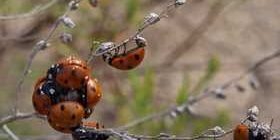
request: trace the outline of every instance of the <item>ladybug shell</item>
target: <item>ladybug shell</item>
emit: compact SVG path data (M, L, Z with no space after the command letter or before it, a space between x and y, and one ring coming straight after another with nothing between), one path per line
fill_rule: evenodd
M90 73L90 69L86 64L85 62L81 60L74 57L69 57L65 59L64 59L59 62L59 64L61 68L57 73L56 78L57 83L63 87L66 88L77 89L81 88L85 84L89 77Z
M88 79L87 86L87 91L86 95L87 99L87 107L92 108L99 102L102 95L101 92L101 88L97 80L95 79L90 79L89 81Z
M104 128L104 126L99 124L98 122L94 121L90 121L86 122L83 122L83 125L82 123L83 127L90 128L96 128L97 129Z
M243 124L239 124L239 126L238 124L234 130L234 140L249 140L249 130L247 126Z
M136 67L143 61L145 53L145 51L144 47L138 47L140 48L136 48L128 52L124 55L122 55L112 58L110 65L118 69L123 70L128 70L132 69Z
M44 77L42 78L40 78L36 83L34 89L32 98L33 106L36 112L42 115L47 115L49 112L50 108L52 104L52 102L48 95L43 93L44 92L41 92L40 88L44 83L46 78Z
M52 107L48 116L48 120L50 124L55 124L55 127L58 128L71 128L79 126L84 116L84 109L82 105L81 105L77 102L68 101L66 102L62 102L57 104L53 106Z
M54 129L57 131L64 133L72 133L73 128L69 127L71 128L65 127L63 127L58 124L54 122L50 122L49 120L49 125Z

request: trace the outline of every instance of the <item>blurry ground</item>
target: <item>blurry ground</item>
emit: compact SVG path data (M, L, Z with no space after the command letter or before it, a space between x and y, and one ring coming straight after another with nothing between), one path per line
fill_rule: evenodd
M148 52L143 64L134 71L143 75L146 67L152 69L156 78L152 105L159 109L175 105L176 95L185 75L189 75L192 87L204 73L209 59L214 55L221 60L221 69L215 78L210 82L210 86L218 85L240 74L259 59L279 49L280 27L280 11L278 7L280 0L191 0L187 5L172 13L169 18L148 29L144 34L149 43ZM159 11L164 4L164 0L135 0L137 6L129 5L126 0L119 1L111 0L101 0L100 8L93 9L85 2L81 4L82 9L78 12L71 14L77 25L76 29L66 31L73 32L74 42L68 46L64 45L57 41L52 41L52 46L38 55L32 68L32 72L24 86L24 90L21 94L21 110L26 111L32 111L31 98L32 86L37 78L43 75L48 67L58 59L73 54L86 58L89 52L90 41L93 37L98 40L110 40L121 41L134 31L142 17L150 11ZM49 9L47 13L34 18L2 21L0 19L0 79L0 116L6 116L11 110L14 99L15 86L26 61L27 56L36 40L42 36L53 21L62 11L64 1ZM240 82L247 90L243 93L237 92L234 88L227 91L228 95L227 100L208 99L194 106L195 112L208 117L215 118L220 110L228 111L231 122L227 127L231 127L243 117L248 107L255 105L260 107L262 119L269 122L271 118L275 119L274 126L278 126L280 122L278 107L280 98L279 91L279 59L275 59L256 71L255 75L261 84L259 90L252 90L248 85L248 78ZM128 79L128 73L116 70L108 66L98 58L92 63L94 76L101 82L104 92L104 98L97 108L91 119L101 120L108 127L113 127L130 120L118 118L118 109L115 105L116 96L125 97L133 101L133 91ZM30 123L26 121L11 124L16 132L26 135L38 135L57 134L42 121L32 120L33 124L29 129L16 127L17 125ZM14 0L5 0L0 2L0 13L7 14L27 11L40 1L24 0L17 4ZM37 128L42 128L47 132L42 132ZM130 17L131 10L132 6L132 17ZM19 4L23 6L13 6Z

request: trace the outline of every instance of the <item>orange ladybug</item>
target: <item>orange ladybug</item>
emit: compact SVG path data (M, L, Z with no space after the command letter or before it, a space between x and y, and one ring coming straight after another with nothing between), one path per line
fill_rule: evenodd
M101 88L97 80L95 79L89 79L87 83L86 98L87 96L87 103L86 103L88 108L93 108L100 100L102 95L101 92Z
M244 124L239 124L239 126L238 124L234 130L234 140L249 140L249 131L248 127Z
M132 49L128 51L126 49L126 44L125 44L119 48L112 49L112 51L110 51L112 47L113 48L116 46L112 43L102 43L100 47L97 51L97 52L101 52L102 55L103 53L103 60L113 67L122 70L130 70L138 66L143 60L145 55L145 51L144 47L147 46L146 39L138 36L138 37L135 38L135 42L137 46L137 47ZM123 52L120 52L120 48L123 47Z
M32 98L33 106L36 112L42 115L47 115L49 112L50 108L52 104L51 98L40 89L44 83L46 79L45 77L41 78L36 82L34 89Z
M90 69L85 62L81 60L74 57L69 57L60 61L59 62L55 72L51 71L54 73L48 73L48 77L55 77L55 81L60 85L65 88L76 89L78 89L85 85L90 75Z
M71 128L77 127L81 124L82 120L84 117L84 107L77 102L69 101L65 101L67 102L62 102L57 104L53 106L52 107L49 114L48 115L48 121L51 126L55 129L59 131L66 132L68 132L67 129L69 130Z

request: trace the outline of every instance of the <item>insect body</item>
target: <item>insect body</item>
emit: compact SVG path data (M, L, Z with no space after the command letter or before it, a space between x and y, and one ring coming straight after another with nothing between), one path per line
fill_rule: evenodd
M101 88L99 84L96 79L92 80L94 79L90 79L87 84L87 93L86 91L87 97L87 107L89 108L93 108L99 101L102 95L101 92Z
M115 46L112 42L102 43L100 47L97 52L101 52L103 57L103 60L110 65L115 68L122 70L130 70L138 66L143 60L145 55L145 51L144 47L147 46L146 40L142 37L137 37L134 39L136 44L136 48L135 48L128 50L126 44L123 45L119 47L114 48Z
M64 102L54 105L51 109L49 114L48 115L48 121L51 126L55 129L62 132L69 132L64 130L69 130L72 128L78 127L81 123L81 121L84 117L84 108L80 104L76 102L68 101L69 102Z
M76 129L81 127L83 118L88 118L92 113L95 106L99 101L101 97L101 88L97 80L90 76L90 69L85 62L81 60L74 57L68 57L51 66L48 70L46 76L38 80L35 85L32 99L34 108L36 112L42 115L46 115L48 119L49 125L56 130L63 133L73 133ZM97 124L95 128L99 127Z
M234 140L249 140L249 129L246 125L242 124L239 124L239 126L238 124L234 130Z
M33 97L32 95L32 100L34 108L36 111L37 112L42 115L47 115L49 112L50 108L52 104L51 98L46 94L47 93L42 92L41 88L44 83L46 78L44 77L42 78L40 78L37 82L34 88Z
M86 82L89 78L90 73L90 69L86 64L85 62L74 57L69 57L66 59L62 60L58 63L59 67L58 68L60 69L55 72L56 82L65 88L78 89L82 87Z

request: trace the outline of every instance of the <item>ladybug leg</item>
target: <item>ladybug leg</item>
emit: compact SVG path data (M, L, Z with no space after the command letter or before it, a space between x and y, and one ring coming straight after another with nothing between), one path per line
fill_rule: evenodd
M126 55L127 51L127 47L125 43L123 46L123 53L121 54Z

